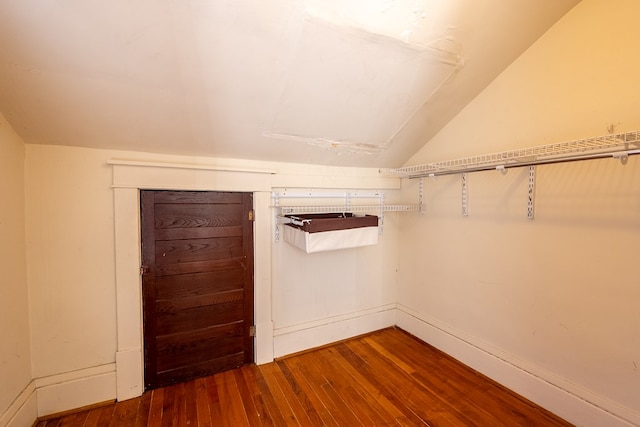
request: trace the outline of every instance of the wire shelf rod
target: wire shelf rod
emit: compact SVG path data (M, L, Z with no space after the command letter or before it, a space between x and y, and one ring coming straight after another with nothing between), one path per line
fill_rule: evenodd
M520 167L536 166L538 165L566 163L580 161L607 158L618 158L622 159L626 156L630 156L640 154L640 149L635 150L590 154L569 157L548 159L541 159L508 164L491 165L472 167L468 167L464 169L460 169L444 170L408 176L410 179L421 178L433 176L439 176L472 172ZM618 154L623 154L622 156Z
M499 168L507 168L576 161L610 157L618 158L640 153L640 131L629 132L598 137L513 150L432 163L392 169L381 169L380 173L416 178L489 170Z

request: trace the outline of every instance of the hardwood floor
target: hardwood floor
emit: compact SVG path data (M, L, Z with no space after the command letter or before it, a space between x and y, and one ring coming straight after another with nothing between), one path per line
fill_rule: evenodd
M67 426L278 426L567 426L571 425L465 366L441 352L398 329L387 329L259 366L252 365L148 392L141 397L63 416L39 420L36 427Z

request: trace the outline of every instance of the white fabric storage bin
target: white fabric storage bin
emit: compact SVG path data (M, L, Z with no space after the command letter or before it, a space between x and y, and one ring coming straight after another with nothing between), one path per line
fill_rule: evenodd
M294 227L284 226L284 240L296 247L308 253L318 252L357 247L377 244L378 240L378 227L366 227L313 233L305 232Z
M370 215L357 217L351 214L306 214L308 215L290 216L297 224L286 224L283 228L283 239L292 245L308 253L327 251L373 245L378 244L378 217Z

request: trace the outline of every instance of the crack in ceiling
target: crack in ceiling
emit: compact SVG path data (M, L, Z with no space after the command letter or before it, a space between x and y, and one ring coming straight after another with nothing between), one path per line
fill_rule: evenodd
M421 108L427 104L442 86L451 81L463 65L462 48L451 36L440 37L417 48L398 39L360 28L319 19L308 19L303 32L300 48L289 65L292 78L286 80L271 129L263 132L262 137L304 143L320 149L369 155L388 150L396 137ZM317 78L313 84L298 80L298 76L307 76L315 71ZM328 105L334 111L332 115L323 114ZM353 90L362 93L354 97ZM323 44L315 44L321 39Z

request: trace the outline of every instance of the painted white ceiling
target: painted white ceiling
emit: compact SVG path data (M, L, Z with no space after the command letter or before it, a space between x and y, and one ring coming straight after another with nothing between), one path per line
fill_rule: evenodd
M0 110L27 143L67 145L179 154L366 167L395 167L403 164L505 68L580 0L63 0L1 0L0 5Z

